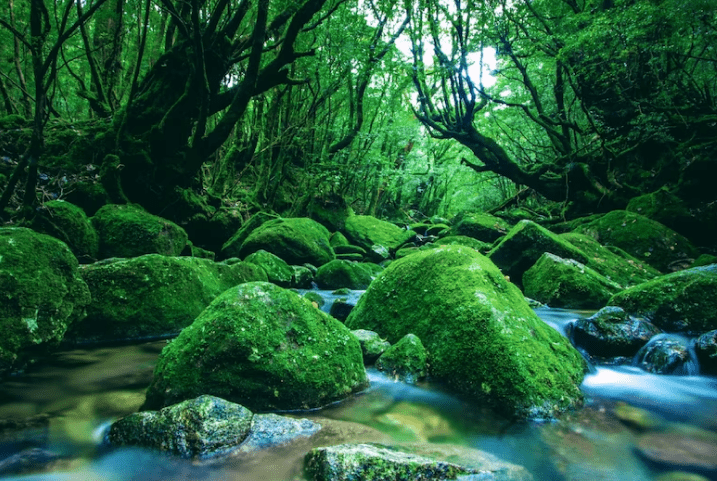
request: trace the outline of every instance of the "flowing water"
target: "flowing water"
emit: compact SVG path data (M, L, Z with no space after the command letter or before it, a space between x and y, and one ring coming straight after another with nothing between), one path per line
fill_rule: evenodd
M110 449L102 444L103 433L112 420L139 409L154 366L165 340L138 345L80 349L63 352L0 384L0 418L23 419L41 415L49 421L33 429L0 440L0 479L115 481L194 480L291 481L301 478L301 462L305 453L314 446L352 442L377 441L387 443L412 442L451 443L483 450L510 462L525 466L537 480L579 481L598 480L656 481L717 479L717 409L717 379L704 376L669 376L650 374L633 367L597 367L585 378L583 389L588 399L586 407L551 423L511 422L480 406L460 400L431 384L407 385L393 382L370 369L371 389L348 400L317 411L292 415L314 419L327 428L316 436L282 448L207 464L180 460L142 449ZM2 477L10 456L30 448L42 448L43 473ZM569 322L587 313L543 308L536 310L543 320L562 333ZM675 471L682 471L681 477L664 477Z

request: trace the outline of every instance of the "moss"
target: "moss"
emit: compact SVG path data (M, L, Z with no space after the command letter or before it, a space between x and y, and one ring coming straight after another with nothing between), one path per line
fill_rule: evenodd
M31 355L30 351L41 352L57 344L63 337L68 327L84 315L84 308L90 301L90 292L79 274L77 260L65 244L56 239L25 228L1 228L0 233L0 301L0 374L3 374Z
M113 422L108 433L108 439L111 444L117 446L140 446L168 452L184 458L207 458L226 453L244 441L250 433L254 417L253 413L243 406L211 396L204 395L165 408L157 412L147 411L131 414Z
M428 354L420 339L413 334L407 334L396 343L385 351L379 358L376 363L377 369L385 372L390 376L406 382L412 383L425 377L427 373L427 362Z
M50 235L64 242L81 262L92 262L98 257L99 249L99 239L96 231L82 209L68 202L57 200L47 202L38 210L32 222L32 226L34 230Z
M221 257L224 259L235 257L240 257L240 250L243 243L252 231L256 229L266 222L280 218L275 214L264 212L259 212L253 216L238 229L223 245L221 251Z
M152 383L148 390L145 408L153 409L204 394L210 394L244 405L253 410L276 410L316 408L345 397L368 386L358 340L340 323L314 307L309 301L292 292L268 283L253 282L240 285L226 291L211 303L194 322L163 350L159 358Z
M307 207L307 216L333 231L339 231L343 229L347 218L352 214L352 210L347 204L345 199L337 194L332 194L325 197L314 196Z
M401 448L370 444L346 445L316 448L308 453L305 460L305 467L310 479L317 481L352 481L361 480L384 481L432 481L456 479L461 475L475 473L479 471L443 461L408 453Z
M0 118L0 129L4 130L19 129L23 128L30 127L30 122L23 117L19 115L15 114L11 114Z
M325 303L325 301L322 296L318 293L314 291L308 291L302 296L307 299L313 303L316 303L317 307L322 307Z
M247 270L243 262L231 266L215 263L207 259L184 257L169 257L156 254L150 254L131 259L97 263L83 268L81 273L91 292L92 300L87 309L87 317L72 327L66 336L69 341L112 341L162 336L175 334L194 320L210 302L227 289L241 283L267 278Z
M335 289L343 287L351 289L365 289L370 283L372 279L371 273L363 264L341 260L334 260L318 268L315 281L319 288L324 289Z
M708 265L713 264L717 264L717 256L708 254L702 254L693 263L692 267L696 267Z
M698 334L717 328L717 298L714 294L717 290L717 265L697 267L663 276L633 287L613 296L609 301L610 305L621 307L631 314L640 317L645 317L663 330L673 332L677 331Z
M391 346L389 342L382 338L375 332L362 329L359 329L351 331L358 339L362 350L364 363L368 365L373 363Z
M176 256L180 254L188 241L188 237L184 229L170 221L148 213L138 206L109 204L101 208L90 220L98 233L100 242L99 251L100 258L119 257L133 257L153 253L170 256Z
M503 219L484 213L465 214L451 229L451 234L470 237L486 243L492 243L507 233L510 228L510 224Z
M347 237L352 243L372 252L373 245L383 246L390 252L394 252L403 244L414 238L417 234L412 231L402 229L392 223L380 220L372 216L354 215L347 219L345 225L345 232Z
M336 247L343 246L349 246L350 244L347 238L340 232L333 232L330 237L330 246L336 250Z
M419 251L419 248L414 246L410 246L412 247L403 247L397 250L395 254L395 258L398 259L405 257Z
M273 254L263 250L259 250L246 257L244 262L258 266L266 272L268 281L283 287L291 287L294 271L285 261Z
M476 238L460 235L452 235L444 237L433 243L434 246L447 245L460 245L472 248L484 254L488 252L492 248L492 244L475 239Z
M674 264L682 262L689 258L694 259L697 255L697 251L687 239L660 223L635 213L624 211L613 211L580 228L580 232L590 235L603 245L613 245L619 247L638 259L647 263L661 272L669 272Z
M621 286L609 280L590 268L572 259L567 260L546 252L534 265L523 274L522 280L525 296L546 304L552 307L582 309L595 309L603 307L611 296L622 290Z
M297 265L308 263L318 266L325 264L335 258L334 252L329 243L329 232L320 224L308 218L293 218L289 219L277 219L266 222L251 232L242 244L239 253L241 258L261 249L272 253L290 264Z
M659 276L661 273L648 264L633 257L620 249L613 249L604 247L593 238L584 234L574 233L559 234L560 238L569 242L580 249L587 257L586 265L598 272L608 279L617 283L623 287L628 287L641 283Z
M93 180L91 181L79 181L72 186L72 191L67 194L66 200L80 207L88 216L92 216L103 206L111 202L108 194L102 185Z
M525 220L519 223L489 251L488 256L513 282L520 284L524 272L528 270L544 253L548 252L566 259L573 259L584 264L588 262L588 257L579 249L548 230L531 221Z
M372 330L394 343L410 332L420 337L430 355L430 373L456 390L471 398L487 401L503 412L522 417L544 417L580 404L582 396L578 387L583 378L584 360L566 339L542 322L528 305L519 290L507 281L499 270L484 256L472 249L458 246L447 246L420 252L393 262L369 287L345 323L351 328Z

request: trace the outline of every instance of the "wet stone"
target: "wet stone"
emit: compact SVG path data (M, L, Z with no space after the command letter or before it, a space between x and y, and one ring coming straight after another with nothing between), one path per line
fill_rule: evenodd
M717 474L717 434L706 431L694 429L685 432L676 430L651 432L642 436L637 443L637 451L648 460L661 466L676 469L696 470L705 473Z
M377 332L361 329L360 329L350 331L358 338L362 350L364 363L368 365L374 363L391 345L389 342L379 336Z
M700 364L700 371L702 374L717 375L717 330L713 330L702 335L695 341L695 351Z
M655 337L637 353L635 360L635 364L639 367L649 372L659 374L689 375L696 374L697 366L690 352L689 345L689 340L681 336L662 334Z

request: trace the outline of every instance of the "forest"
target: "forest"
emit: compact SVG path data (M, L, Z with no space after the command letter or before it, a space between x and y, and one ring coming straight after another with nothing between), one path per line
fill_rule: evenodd
M206 226L227 217L244 220L260 210L291 216L307 215L313 205L350 207L353 211L405 223L475 211L495 212L518 206L524 215L550 223L622 208L646 194L659 193L658 219L702 246L713 244L717 222L714 191L717 111L717 33L713 0L449 0L312 0L308 1L190 0L118 0L9 2L0 6L0 95L1 212L7 223L27 221L46 200L70 200L91 215L105 203L133 203L183 225L196 245L212 246L203 236Z

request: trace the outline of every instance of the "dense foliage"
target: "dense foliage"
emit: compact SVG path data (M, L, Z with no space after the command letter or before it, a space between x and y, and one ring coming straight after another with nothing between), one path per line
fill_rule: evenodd
M37 204L55 198L70 198L90 211L105 202L135 202L178 222L234 208L244 215L263 209L300 215L315 201L347 203L357 212L403 219L500 208L507 201L522 201L545 214L568 216L625 207L631 199L665 187L694 213L714 215L714 192L704 179L714 174L717 74L715 0L310 0L298 2L282 0L39 0L10 2L0 6L0 147L2 156L0 208L6 216L28 215Z

